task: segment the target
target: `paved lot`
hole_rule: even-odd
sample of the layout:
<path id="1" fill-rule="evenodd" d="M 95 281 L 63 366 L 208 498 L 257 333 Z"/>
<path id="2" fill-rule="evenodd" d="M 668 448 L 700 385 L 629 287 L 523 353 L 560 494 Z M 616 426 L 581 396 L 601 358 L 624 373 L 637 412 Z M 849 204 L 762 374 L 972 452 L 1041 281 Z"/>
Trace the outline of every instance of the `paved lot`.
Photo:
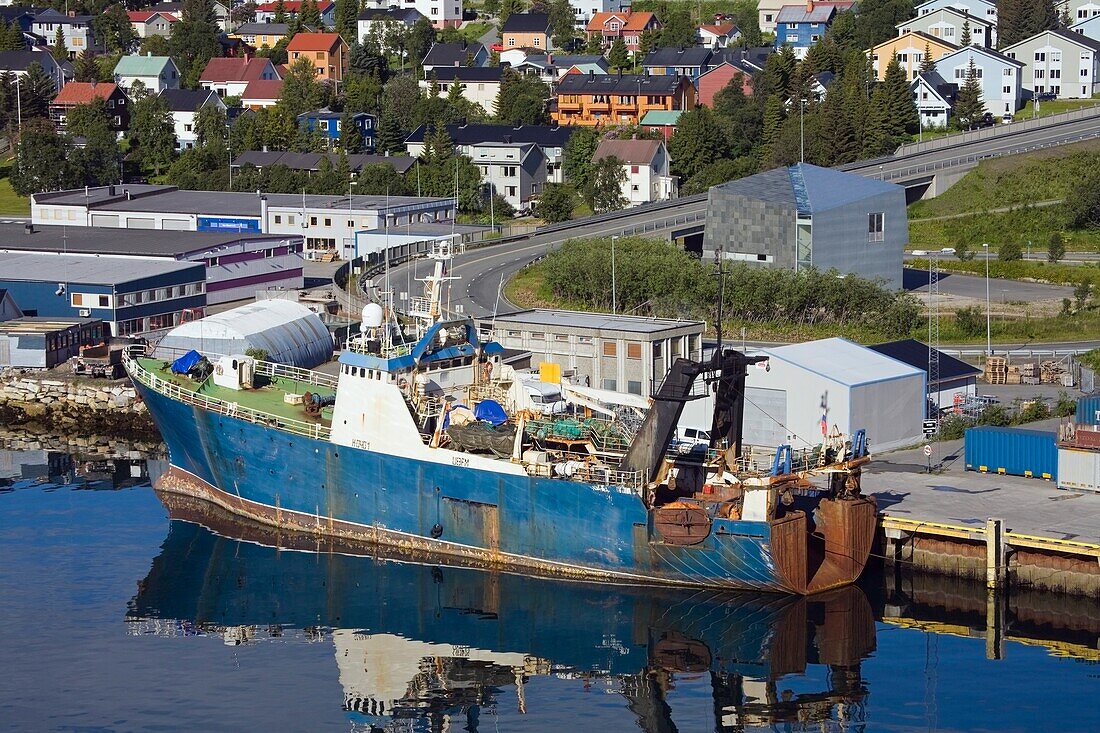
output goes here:
<path id="1" fill-rule="evenodd" d="M 1020 301 L 1031 302 L 1068 297 L 1072 298 L 1073 287 L 991 278 L 989 282 L 990 300 L 994 303 Z M 939 273 L 939 288 L 942 295 L 979 299 L 984 301 L 986 294 L 984 277 L 951 273 Z M 919 296 L 922 292 L 926 293 L 928 285 L 928 272 L 906 267 L 903 272 L 903 287 Z"/>

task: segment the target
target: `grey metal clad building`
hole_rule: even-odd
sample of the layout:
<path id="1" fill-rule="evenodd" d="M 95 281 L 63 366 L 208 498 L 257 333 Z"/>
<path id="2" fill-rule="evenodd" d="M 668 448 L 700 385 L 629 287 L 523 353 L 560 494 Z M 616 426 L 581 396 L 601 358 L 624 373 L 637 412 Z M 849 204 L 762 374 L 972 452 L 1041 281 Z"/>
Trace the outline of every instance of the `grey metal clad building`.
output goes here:
<path id="1" fill-rule="evenodd" d="M 0 368 L 52 368 L 79 354 L 82 346 L 104 342 L 109 336 L 109 329 L 103 321 L 89 318 L 77 319 L 67 319 L 32 317 L 22 317 L 0 323 Z"/>
<path id="2" fill-rule="evenodd" d="M 779 168 L 710 188 L 703 246 L 703 257 L 712 257 L 719 248 L 727 259 L 797 270 L 813 267 L 820 271 L 835 269 L 841 273 L 882 280 L 889 288 L 901 288 L 903 252 L 909 242 L 904 187 L 841 171 L 801 163 L 787 168 Z"/>
<path id="3" fill-rule="evenodd" d="M 702 359 L 702 340 L 705 322 L 541 309 L 530 309 L 499 315 L 495 318 L 495 331 L 491 318 L 480 321 L 483 334 L 493 330 L 494 338 L 507 349 L 530 351 L 533 367 L 543 361 L 559 364 L 563 371 L 583 380 L 587 378 L 590 386 L 649 396 L 664 377 L 673 359 L 682 356 L 697 360 Z"/>

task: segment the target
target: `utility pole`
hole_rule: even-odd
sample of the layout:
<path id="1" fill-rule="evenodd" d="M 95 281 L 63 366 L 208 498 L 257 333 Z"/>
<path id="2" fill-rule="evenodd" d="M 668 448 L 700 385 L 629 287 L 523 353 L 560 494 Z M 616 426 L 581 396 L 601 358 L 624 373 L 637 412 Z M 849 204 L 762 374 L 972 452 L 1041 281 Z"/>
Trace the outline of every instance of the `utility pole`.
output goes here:
<path id="1" fill-rule="evenodd" d="M 617 289 L 616 266 L 615 248 L 619 235 L 613 235 L 611 238 L 611 254 L 612 276 L 612 295 L 613 299 L 612 306 L 612 312 L 617 315 Z"/>

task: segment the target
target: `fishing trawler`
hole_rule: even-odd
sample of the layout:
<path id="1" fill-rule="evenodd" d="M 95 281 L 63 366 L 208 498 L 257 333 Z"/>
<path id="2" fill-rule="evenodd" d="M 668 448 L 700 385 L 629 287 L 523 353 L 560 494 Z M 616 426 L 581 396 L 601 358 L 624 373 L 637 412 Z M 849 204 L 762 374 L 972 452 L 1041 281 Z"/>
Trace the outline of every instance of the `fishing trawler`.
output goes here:
<path id="1" fill-rule="evenodd" d="M 562 391 L 571 409 L 549 414 L 532 403 L 517 372 L 504 362 L 500 344 L 482 339 L 472 320 L 444 318 L 443 300 L 453 245 L 441 241 L 432 250 L 433 270 L 424 280 L 424 296 L 411 298 L 407 313 L 416 323 L 402 327 L 392 308 L 374 303 L 365 306 L 359 335 L 350 336 L 339 358 L 338 377 L 236 355 L 206 354 L 212 369 L 195 368 L 196 353 L 172 362 L 135 346 L 123 363 L 168 444 L 171 466 L 156 488 L 202 498 L 234 513 L 286 530 L 343 537 L 510 571 L 607 582 L 694 585 L 811 594 L 847 584 L 858 578 L 869 554 L 876 521 L 875 501 L 860 495 L 860 474 L 869 457 L 865 433 L 829 434 L 815 450 L 751 449 L 741 441 L 744 385 L 747 366 L 762 359 L 722 348 L 704 363 L 678 358 L 650 399 L 565 384 Z M 709 448 L 685 451 L 670 449 L 683 405 L 711 390 L 716 404 Z"/>

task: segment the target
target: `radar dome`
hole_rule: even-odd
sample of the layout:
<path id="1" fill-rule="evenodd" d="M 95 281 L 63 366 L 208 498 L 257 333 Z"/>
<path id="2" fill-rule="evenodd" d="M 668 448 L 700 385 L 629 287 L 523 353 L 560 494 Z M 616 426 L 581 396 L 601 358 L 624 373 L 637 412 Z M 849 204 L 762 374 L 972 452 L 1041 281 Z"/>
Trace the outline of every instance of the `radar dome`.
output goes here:
<path id="1" fill-rule="evenodd" d="M 376 328 L 381 326 L 383 321 L 383 310 L 381 306 L 375 303 L 369 303 L 363 307 L 362 314 L 362 320 L 361 324 L 363 328 Z"/>

